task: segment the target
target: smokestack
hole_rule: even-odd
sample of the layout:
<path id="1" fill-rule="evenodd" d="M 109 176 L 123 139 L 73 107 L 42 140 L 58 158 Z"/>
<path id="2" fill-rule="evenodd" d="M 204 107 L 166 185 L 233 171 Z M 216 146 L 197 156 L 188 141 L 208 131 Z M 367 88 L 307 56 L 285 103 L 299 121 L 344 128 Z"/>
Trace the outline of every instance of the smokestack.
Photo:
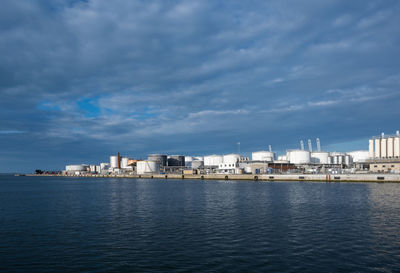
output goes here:
<path id="1" fill-rule="evenodd" d="M 310 152 L 312 152 L 312 144 L 310 139 L 308 139 L 308 147 Z"/>
<path id="2" fill-rule="evenodd" d="M 120 168 L 120 154 L 118 151 L 117 156 L 117 166 L 119 170 Z"/>
<path id="3" fill-rule="evenodd" d="M 317 147 L 317 151 L 320 152 L 321 150 L 320 140 L 318 137 L 316 140 Z"/>
<path id="4" fill-rule="evenodd" d="M 304 144 L 303 140 L 300 140 L 300 144 L 301 150 L 304 150 Z"/>
<path id="5" fill-rule="evenodd" d="M 272 146 L 271 145 L 267 146 L 269 147 L 269 152 L 272 152 Z"/>

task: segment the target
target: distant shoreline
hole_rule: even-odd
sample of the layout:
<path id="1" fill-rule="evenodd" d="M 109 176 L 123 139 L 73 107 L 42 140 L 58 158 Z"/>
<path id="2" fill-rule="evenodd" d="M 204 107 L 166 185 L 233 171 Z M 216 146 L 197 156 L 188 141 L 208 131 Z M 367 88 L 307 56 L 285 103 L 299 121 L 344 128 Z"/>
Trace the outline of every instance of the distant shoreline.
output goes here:
<path id="1" fill-rule="evenodd" d="M 132 178 L 155 179 L 184 179 L 207 180 L 241 180 L 265 182 L 272 181 L 295 181 L 318 182 L 376 182 L 383 183 L 381 182 L 400 183 L 400 174 L 338 174 L 334 175 L 330 174 L 254 174 L 206 174 L 202 175 L 174 174 L 154 174 L 132 175 L 101 175 L 97 174 L 75 175 L 47 174 L 21 174 L 19 175 L 32 176 L 48 176 L 71 177 L 88 177 L 111 178 Z"/>

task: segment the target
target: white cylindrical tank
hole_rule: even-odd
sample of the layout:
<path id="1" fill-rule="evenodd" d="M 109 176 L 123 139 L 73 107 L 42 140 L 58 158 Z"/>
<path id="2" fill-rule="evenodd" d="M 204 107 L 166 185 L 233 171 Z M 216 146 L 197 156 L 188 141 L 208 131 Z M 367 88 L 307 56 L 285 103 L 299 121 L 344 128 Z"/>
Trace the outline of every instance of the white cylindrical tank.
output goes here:
<path id="1" fill-rule="evenodd" d="M 263 161 L 272 162 L 275 158 L 275 154 L 274 152 L 264 151 L 259 151 L 257 152 L 253 152 L 252 155 L 252 160 L 255 161 Z"/>
<path id="2" fill-rule="evenodd" d="M 394 156 L 395 158 L 399 158 L 400 156 L 400 137 L 396 136 L 394 139 Z"/>
<path id="3" fill-rule="evenodd" d="M 204 165 L 204 161 L 198 160 L 193 160 L 191 163 L 191 168 L 194 169 L 198 169 L 203 167 Z"/>
<path id="4" fill-rule="evenodd" d="M 380 154 L 381 152 L 381 158 L 387 158 L 387 138 L 382 138 L 381 141 L 381 149 Z"/>
<path id="5" fill-rule="evenodd" d="M 288 160 L 288 159 L 287 155 L 281 155 L 279 156 L 278 157 L 278 161 L 287 160 Z"/>
<path id="6" fill-rule="evenodd" d="M 191 156 L 185 156 L 185 163 L 188 162 L 189 162 L 193 161 L 193 157 Z"/>
<path id="7" fill-rule="evenodd" d="M 192 164 L 193 160 L 187 160 L 186 158 L 188 157 L 185 157 L 185 162 L 185 166 L 191 168 L 192 166 Z M 191 157 L 190 159 L 192 159 Z"/>
<path id="8" fill-rule="evenodd" d="M 235 164 L 240 161 L 241 155 L 239 154 L 227 154 L 229 155 L 224 155 L 223 158 L 223 163 L 226 164 Z"/>
<path id="9" fill-rule="evenodd" d="M 118 168 L 118 156 L 110 156 L 110 167 L 113 168 Z"/>
<path id="10" fill-rule="evenodd" d="M 333 158 L 334 157 L 330 156 L 328 158 L 328 164 L 333 164 Z"/>
<path id="11" fill-rule="evenodd" d="M 344 159 L 346 159 L 344 161 L 345 165 L 349 166 L 352 162 L 351 160 L 351 156 L 349 155 L 345 155 Z"/>
<path id="12" fill-rule="evenodd" d="M 332 157 L 333 159 L 333 164 L 338 164 L 338 156 L 334 156 Z"/>
<path id="13" fill-rule="evenodd" d="M 312 154 L 308 151 L 302 150 L 290 150 L 289 153 L 289 159 L 290 163 L 295 164 L 308 164 L 311 162 L 311 158 L 310 154 Z"/>
<path id="14" fill-rule="evenodd" d="M 219 155 L 209 155 L 204 157 L 204 166 L 209 167 L 214 166 L 218 166 L 218 165 L 223 163 L 223 156 Z"/>
<path id="15" fill-rule="evenodd" d="M 344 162 L 344 156 L 342 155 L 337 155 L 336 158 L 337 156 L 337 160 L 338 164 L 343 164 Z"/>
<path id="16" fill-rule="evenodd" d="M 394 139 L 393 137 L 389 137 L 387 140 L 387 157 L 389 158 L 393 158 L 394 156 Z"/>
<path id="17" fill-rule="evenodd" d="M 381 156 L 381 149 L 380 138 L 376 138 L 375 141 L 375 158 L 380 158 Z"/>
<path id="18" fill-rule="evenodd" d="M 347 154 L 351 156 L 351 161 L 355 163 L 361 162 L 365 162 L 370 158 L 370 154 L 369 151 L 363 150 L 359 150 L 361 151 L 356 151 L 348 152 Z"/>
<path id="19" fill-rule="evenodd" d="M 137 174 L 144 174 L 159 173 L 159 166 L 160 166 L 159 162 L 155 161 L 149 161 L 145 160 L 147 161 L 138 161 L 137 164 Z"/>
<path id="20" fill-rule="evenodd" d="M 374 158 L 374 141 L 375 140 L 371 139 L 369 141 L 369 158 L 372 158 L 370 159 Z"/>
<path id="21" fill-rule="evenodd" d="M 129 167 L 128 165 L 128 161 L 131 160 L 127 157 L 122 157 L 121 160 L 121 168 L 127 168 Z"/>
<path id="22" fill-rule="evenodd" d="M 68 171 L 72 172 L 79 171 L 88 171 L 89 167 L 90 166 L 83 164 L 79 164 L 81 165 L 67 165 L 66 168 L 67 173 Z"/>
<path id="23" fill-rule="evenodd" d="M 311 162 L 315 164 L 329 164 L 329 154 L 328 152 L 324 152 L 320 151 L 321 152 L 316 151 L 318 152 L 312 152 L 311 155 Z"/>

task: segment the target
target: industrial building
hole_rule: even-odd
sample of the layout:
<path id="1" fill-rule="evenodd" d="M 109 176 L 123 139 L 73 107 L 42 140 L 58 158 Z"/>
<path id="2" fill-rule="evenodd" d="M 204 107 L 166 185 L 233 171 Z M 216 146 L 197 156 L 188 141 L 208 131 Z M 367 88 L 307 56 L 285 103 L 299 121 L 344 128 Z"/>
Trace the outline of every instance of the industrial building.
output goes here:
<path id="1" fill-rule="evenodd" d="M 268 149 L 252 152 L 250 158 L 237 153 L 222 155 L 214 154 L 202 156 L 155 154 L 149 154 L 146 160 L 135 159 L 118 154 L 109 156 L 111 161 L 97 165 L 67 165 L 65 171 L 66 175 L 97 174 L 169 174 L 186 174 L 190 173 L 205 174 L 257 174 L 280 173 L 306 173 L 327 174 L 364 173 L 374 172 L 381 173 L 400 173 L 400 134 L 398 130 L 395 135 L 387 135 L 383 133 L 378 137 L 369 138 L 368 150 L 361 150 L 346 152 L 330 152 L 322 150 L 319 138 L 316 139 L 316 150 L 313 150 L 312 140 L 308 139 L 308 149 L 305 149 L 303 140 L 300 141 L 300 148 L 288 149 L 285 153 L 278 156 L 269 144 Z"/>

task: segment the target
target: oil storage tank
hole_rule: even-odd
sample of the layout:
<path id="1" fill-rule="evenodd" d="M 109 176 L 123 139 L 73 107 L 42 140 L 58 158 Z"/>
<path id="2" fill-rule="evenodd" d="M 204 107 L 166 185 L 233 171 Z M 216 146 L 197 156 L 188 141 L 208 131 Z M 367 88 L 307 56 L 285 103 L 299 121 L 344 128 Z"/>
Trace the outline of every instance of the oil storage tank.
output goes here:
<path id="1" fill-rule="evenodd" d="M 168 166 L 185 166 L 185 156 L 179 155 L 170 155 L 172 156 L 168 156 L 167 162 Z"/>
<path id="2" fill-rule="evenodd" d="M 193 160 L 191 164 L 191 168 L 193 169 L 197 169 L 205 167 L 204 166 L 204 161 L 198 160 Z"/>
<path id="3" fill-rule="evenodd" d="M 121 168 L 129 168 L 128 161 L 129 163 L 130 158 L 126 157 L 122 157 L 121 160 Z"/>
<path id="4" fill-rule="evenodd" d="M 241 155 L 239 154 L 227 154 L 229 155 L 224 155 L 223 158 L 223 163 L 226 164 L 235 164 L 240 161 Z"/>
<path id="5" fill-rule="evenodd" d="M 274 152 L 264 151 L 257 151 L 252 153 L 252 161 L 261 161 L 272 162 L 275 158 L 275 154 Z"/>
<path id="6" fill-rule="evenodd" d="M 192 156 L 185 156 L 185 166 L 190 168 L 191 166 L 192 168 L 192 161 L 194 160 Z"/>
<path id="7" fill-rule="evenodd" d="M 289 150 L 288 152 L 289 160 L 291 164 L 309 164 L 311 161 L 311 154 L 309 151 L 301 150 Z"/>
<path id="8" fill-rule="evenodd" d="M 360 151 L 356 151 L 348 152 L 347 155 L 350 155 L 351 159 L 352 162 L 356 163 L 361 162 L 366 162 L 368 158 L 369 160 L 370 155 L 370 151 L 366 150 L 358 150 Z"/>
<path id="9" fill-rule="evenodd" d="M 66 171 L 69 172 L 77 172 L 88 171 L 89 167 L 89 165 L 81 164 L 79 165 L 67 165 L 66 167 Z"/>
<path id="10" fill-rule="evenodd" d="M 217 167 L 218 165 L 223 163 L 223 156 L 213 154 L 215 155 L 204 156 L 204 166 L 207 167 Z"/>
<path id="11" fill-rule="evenodd" d="M 317 151 L 315 152 L 311 152 L 311 162 L 315 164 L 329 164 L 329 152 Z"/>
<path id="12" fill-rule="evenodd" d="M 160 168 L 159 170 L 160 163 L 157 161 L 138 161 L 137 164 L 137 174 L 150 174 L 159 173 Z"/>
<path id="13" fill-rule="evenodd" d="M 118 160 L 119 160 L 118 156 L 110 156 L 110 167 L 113 168 L 117 168 L 119 167 L 119 163 Z"/>
<path id="14" fill-rule="evenodd" d="M 148 155 L 148 161 L 153 161 L 158 162 L 161 167 L 163 167 L 167 165 L 167 155 L 161 154 L 152 154 Z"/>

